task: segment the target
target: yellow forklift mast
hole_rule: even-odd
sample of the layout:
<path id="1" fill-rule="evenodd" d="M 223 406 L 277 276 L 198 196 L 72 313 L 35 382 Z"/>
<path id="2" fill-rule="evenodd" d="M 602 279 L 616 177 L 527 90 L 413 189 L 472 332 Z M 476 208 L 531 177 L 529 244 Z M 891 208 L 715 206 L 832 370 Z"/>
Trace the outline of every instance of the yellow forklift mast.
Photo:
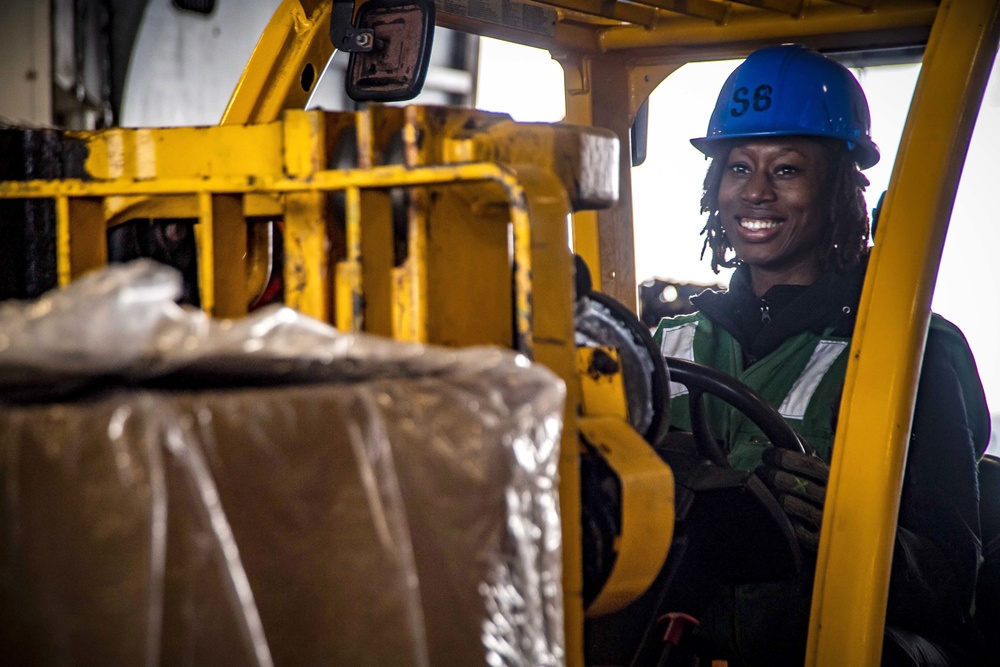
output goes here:
<path id="1" fill-rule="evenodd" d="M 51 200 L 55 206 L 58 285 L 108 263 L 107 231 L 136 218 L 195 219 L 198 304 L 215 317 L 245 316 L 278 273 L 286 304 L 348 332 L 365 331 L 406 341 L 456 346 L 497 345 L 517 350 L 555 371 L 568 385 L 560 466 L 566 661 L 583 665 L 584 617 L 620 610 L 649 586 L 669 552 L 674 522 L 673 476 L 630 421 L 619 372 L 615 349 L 578 349 L 574 341 L 574 252 L 589 268 L 594 288 L 635 310 L 636 291 L 630 185 L 630 129 L 650 91 L 688 62 L 742 57 L 760 46 L 794 41 L 830 53 L 923 48 L 922 66 L 888 191 L 861 301 L 837 429 L 813 594 L 806 665 L 878 665 L 906 449 L 933 288 L 959 176 L 1000 34 L 1000 3 L 996 0 L 675 0 L 437 1 L 437 25 L 547 49 L 565 70 L 566 124 L 519 124 L 502 115 L 467 109 L 372 105 L 358 112 L 303 111 L 316 80 L 334 51 L 330 23 L 345 3 L 328 0 L 283 0 L 256 47 L 217 127 L 113 130 L 72 134 L 87 149 L 82 178 L 1 182 L 0 199 Z M 584 610 L 579 457 L 582 438 L 599 452 L 622 482 L 622 513 L 615 568 L 595 600 Z M 275 263 L 274 237 L 282 235 L 281 266 Z"/>

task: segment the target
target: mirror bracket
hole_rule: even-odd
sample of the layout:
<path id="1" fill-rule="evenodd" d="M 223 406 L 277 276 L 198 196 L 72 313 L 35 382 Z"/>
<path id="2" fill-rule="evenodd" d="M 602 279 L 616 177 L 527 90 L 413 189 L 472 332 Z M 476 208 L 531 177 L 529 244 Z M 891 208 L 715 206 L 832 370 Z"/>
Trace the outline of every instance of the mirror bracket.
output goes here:
<path id="1" fill-rule="evenodd" d="M 330 29 L 330 37 L 334 47 L 338 50 L 351 53 L 362 52 L 370 52 L 375 46 L 374 30 L 370 29 L 358 29 L 353 26 L 354 0 L 334 0 L 332 6 Z"/>

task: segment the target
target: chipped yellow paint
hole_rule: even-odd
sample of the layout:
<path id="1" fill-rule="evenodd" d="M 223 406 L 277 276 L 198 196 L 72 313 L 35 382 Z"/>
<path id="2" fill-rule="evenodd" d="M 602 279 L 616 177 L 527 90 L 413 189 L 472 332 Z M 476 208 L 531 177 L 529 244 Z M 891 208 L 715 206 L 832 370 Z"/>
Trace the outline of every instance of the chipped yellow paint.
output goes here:
<path id="1" fill-rule="evenodd" d="M 577 375 L 580 379 L 582 414 L 586 416 L 613 416 L 627 421 L 628 413 L 625 389 L 619 355 L 616 349 L 607 347 L 579 347 L 577 351 Z"/>
<path id="2" fill-rule="evenodd" d="M 617 558 L 607 582 L 587 610 L 588 615 L 599 616 L 620 610 L 643 594 L 653 582 L 663 566 L 671 545 L 675 519 L 674 496 L 674 478 L 671 470 L 640 435 L 621 418 L 610 416 L 586 416 L 579 419 L 579 429 L 582 436 L 609 465 L 620 481 L 622 504 L 622 529 L 617 545 Z"/>
<path id="3" fill-rule="evenodd" d="M 70 224 L 69 201 L 67 196 L 55 196 L 56 222 L 57 279 L 59 287 L 65 287 L 70 283 L 72 276 L 70 245 L 70 237 L 71 229 Z"/>

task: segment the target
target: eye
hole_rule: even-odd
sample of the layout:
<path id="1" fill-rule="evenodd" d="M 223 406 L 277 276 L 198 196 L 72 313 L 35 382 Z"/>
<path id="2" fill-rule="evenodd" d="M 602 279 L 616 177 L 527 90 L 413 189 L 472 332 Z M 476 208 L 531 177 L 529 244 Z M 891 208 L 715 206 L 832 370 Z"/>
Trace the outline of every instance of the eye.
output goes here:
<path id="1" fill-rule="evenodd" d="M 801 168 L 795 165 L 789 164 L 781 164 L 775 170 L 775 175 L 782 177 L 792 177 L 802 172 Z"/>
<path id="2" fill-rule="evenodd" d="M 749 174 L 749 167 L 744 163 L 741 162 L 732 163 L 727 165 L 727 169 L 732 173 L 738 175 L 745 175 Z"/>

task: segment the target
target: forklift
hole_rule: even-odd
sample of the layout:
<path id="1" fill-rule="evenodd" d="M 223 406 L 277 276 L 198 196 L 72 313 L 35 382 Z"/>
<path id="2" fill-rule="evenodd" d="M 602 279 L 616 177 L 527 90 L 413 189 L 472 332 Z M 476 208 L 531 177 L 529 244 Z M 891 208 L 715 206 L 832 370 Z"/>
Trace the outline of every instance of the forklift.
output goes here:
<path id="1" fill-rule="evenodd" d="M 556 373 L 567 387 L 559 459 L 564 660 L 566 664 L 667 664 L 670 641 L 649 643 L 668 626 L 681 634 L 690 614 L 660 615 L 700 608 L 698 580 L 768 580 L 801 565 L 790 530 L 754 475 L 701 464 L 711 453 L 666 457 L 656 451 L 665 434 L 669 381 L 727 400 L 754 420 L 776 446 L 801 447 L 781 416 L 738 382 L 682 360 L 664 360 L 637 317 L 630 168 L 642 158 L 650 92 L 686 63 L 743 57 L 761 46 L 793 42 L 833 55 L 885 58 L 922 51 L 922 66 L 880 219 L 851 346 L 818 551 L 806 656 L 807 666 L 878 665 L 881 657 L 890 566 L 913 408 L 934 285 L 957 185 L 1000 36 L 1000 3 L 995 0 L 468 0 L 282 0 L 247 64 L 217 127 L 52 132 L 48 140 L 60 157 L 50 173 L 32 172 L 0 179 L 0 204 L 21 206 L 52 226 L 54 242 L 37 259 L 52 287 L 64 287 L 112 261 L 136 220 L 166 221 L 185 231 L 190 251 L 183 267 L 189 302 L 215 318 L 243 318 L 268 301 L 279 302 L 348 333 L 371 333 L 403 342 L 462 348 L 485 345 L 512 349 Z M 395 105 L 420 92 L 436 26 L 547 49 L 565 70 L 565 123 L 516 123 L 504 115 L 463 108 Z M 336 49 L 350 53 L 347 93 L 363 105 L 358 112 L 304 111 L 318 77 Z M 985 568 L 1000 557 L 1000 543 L 987 537 L 1000 525 L 1000 462 L 988 457 L 980 464 Z M 726 556 L 742 549 L 769 555 L 742 564 Z"/>

